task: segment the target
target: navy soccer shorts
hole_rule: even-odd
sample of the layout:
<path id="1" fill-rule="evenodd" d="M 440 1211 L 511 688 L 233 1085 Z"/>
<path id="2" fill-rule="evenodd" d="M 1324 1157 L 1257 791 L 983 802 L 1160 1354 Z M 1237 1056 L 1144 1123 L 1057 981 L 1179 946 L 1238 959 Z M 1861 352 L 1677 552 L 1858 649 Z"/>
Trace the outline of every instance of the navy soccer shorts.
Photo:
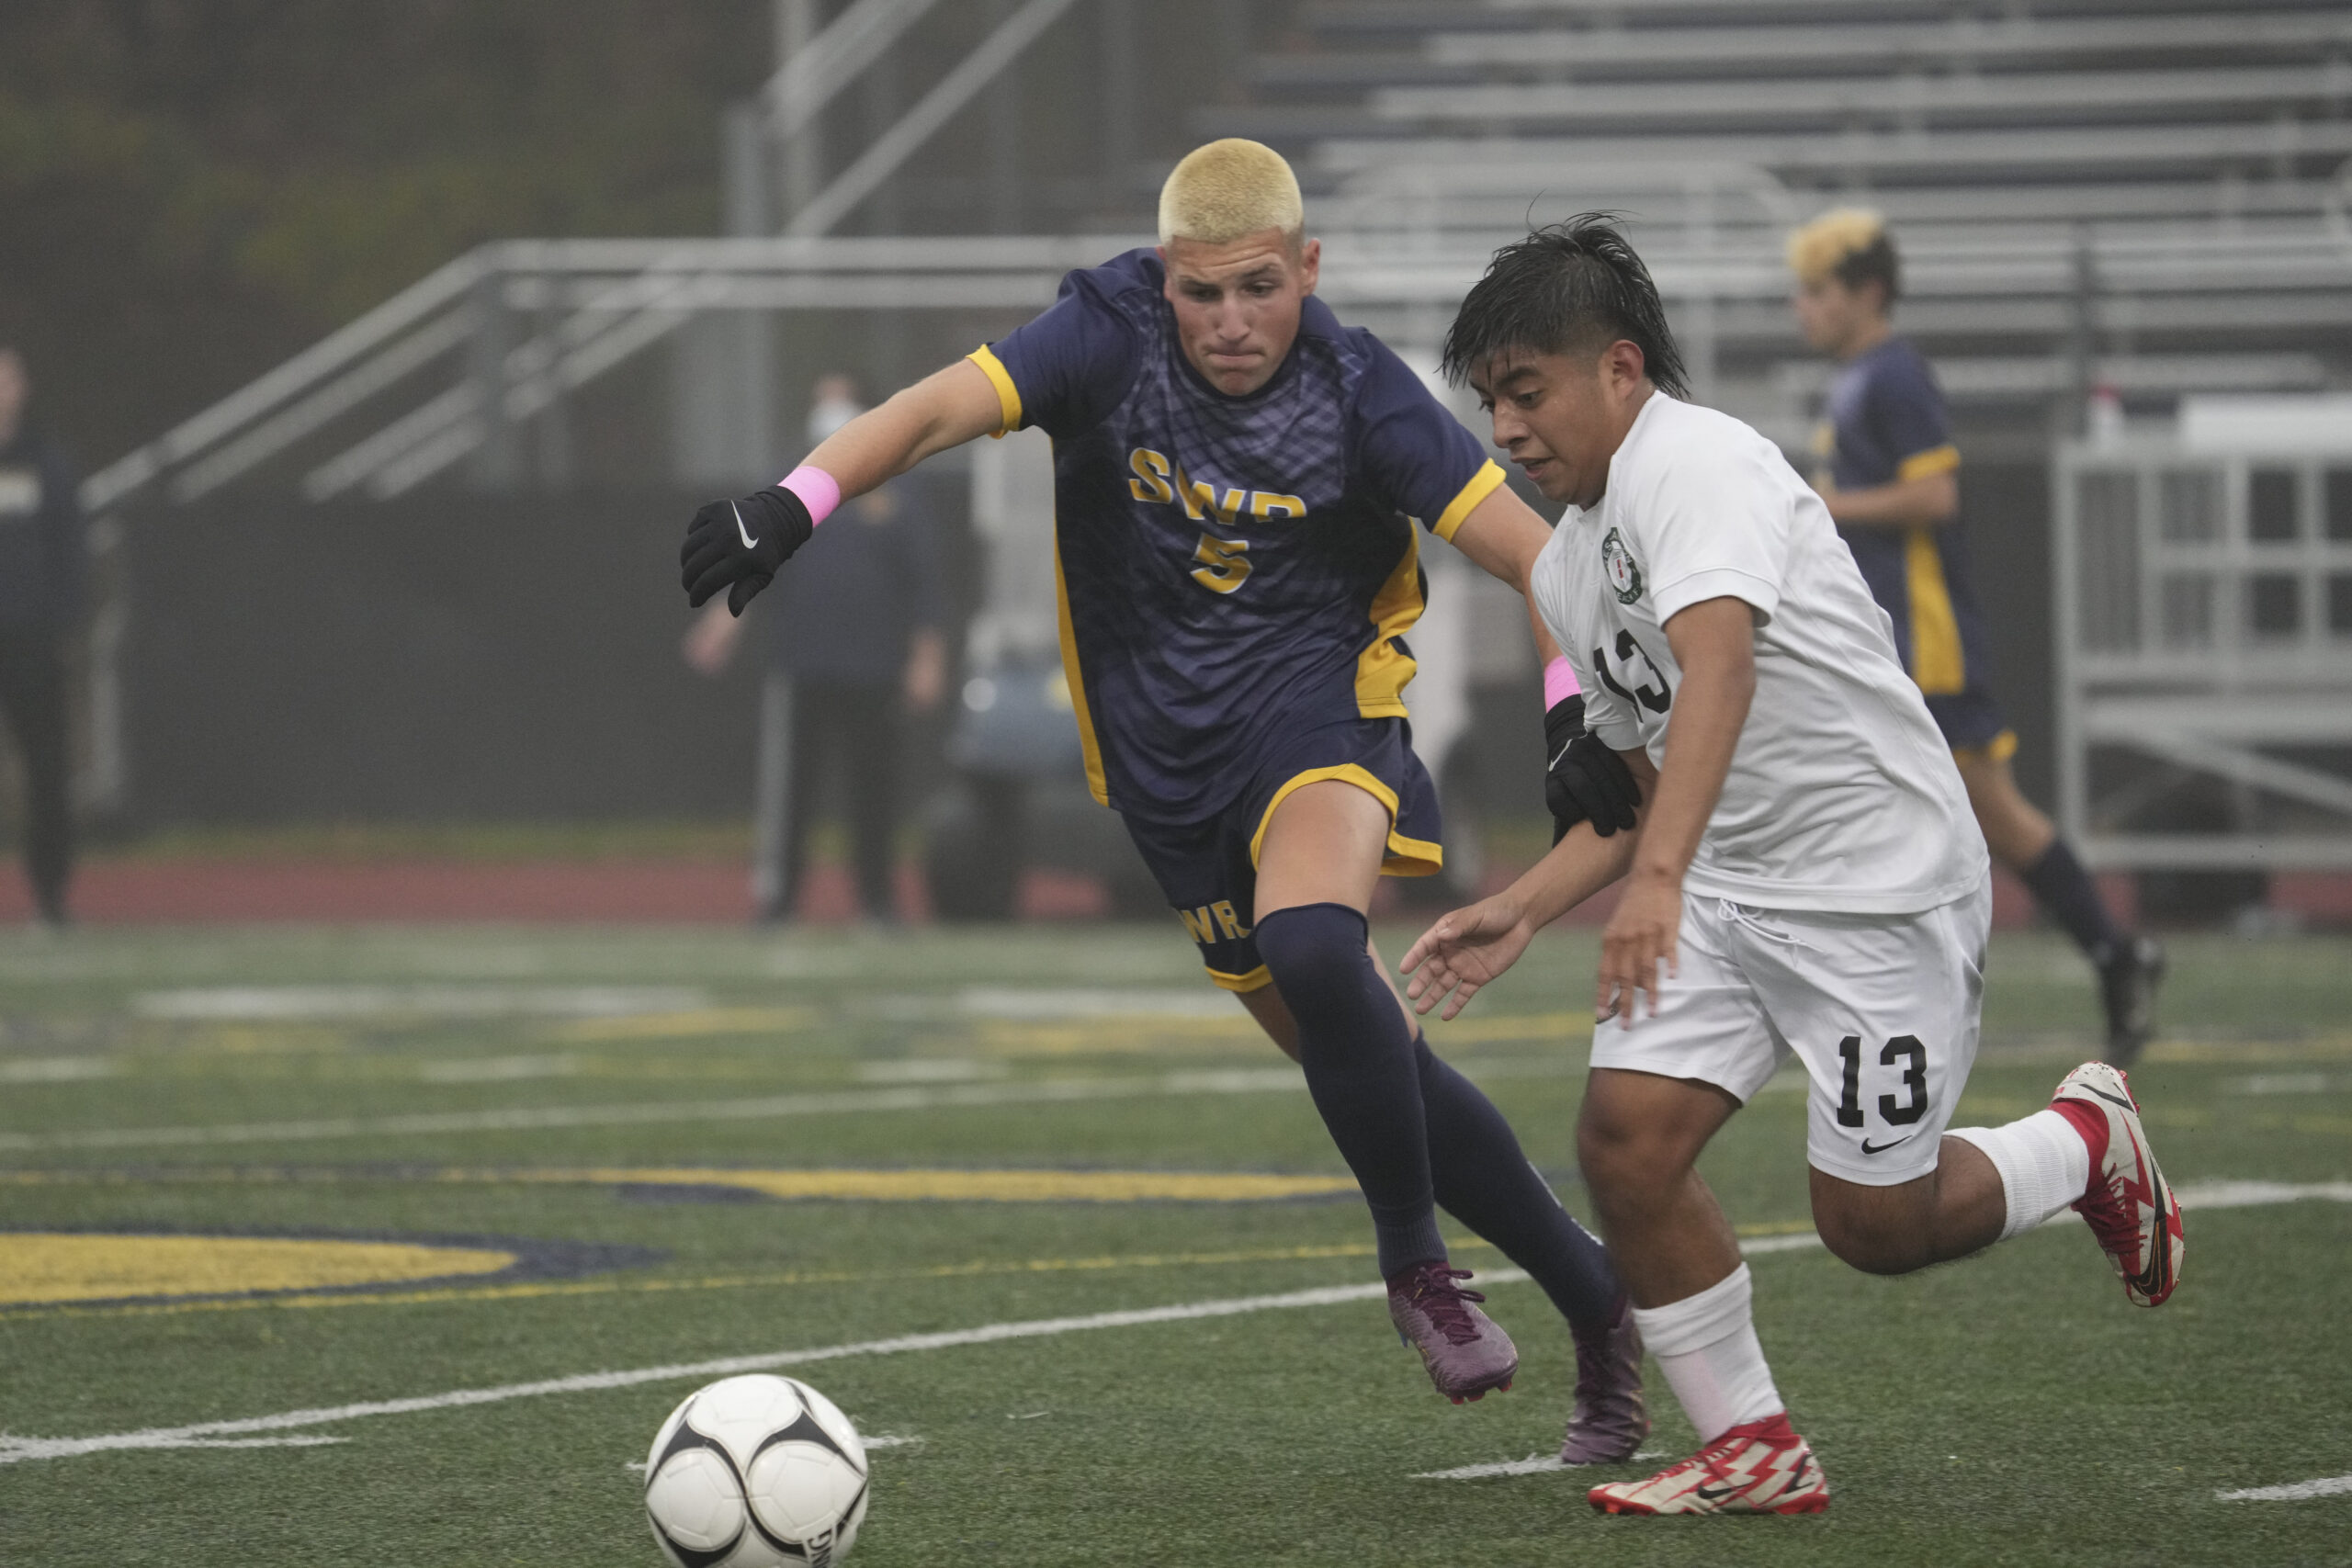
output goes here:
<path id="1" fill-rule="evenodd" d="M 1391 822 L 1383 873 L 1395 875 L 1432 875 L 1442 867 L 1440 812 L 1434 784 L 1411 749 L 1409 722 L 1394 718 L 1342 720 L 1304 731 L 1277 746 L 1256 770 L 1243 794 L 1221 813 L 1204 821 L 1170 827 L 1122 817 L 1131 837 L 1162 890 L 1197 943 L 1212 982 L 1230 991 L 1250 992 L 1271 983 L 1252 940 L 1258 853 L 1274 810 L 1294 790 L 1323 780 L 1344 780 L 1364 789 L 1386 806 Z"/>

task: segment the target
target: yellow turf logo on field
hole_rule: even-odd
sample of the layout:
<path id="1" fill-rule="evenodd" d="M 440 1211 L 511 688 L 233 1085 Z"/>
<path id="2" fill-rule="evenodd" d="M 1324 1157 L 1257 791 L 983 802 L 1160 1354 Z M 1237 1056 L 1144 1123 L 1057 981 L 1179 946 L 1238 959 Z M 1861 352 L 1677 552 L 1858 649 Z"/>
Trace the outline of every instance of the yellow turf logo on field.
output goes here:
<path id="1" fill-rule="evenodd" d="M 375 1241 L 309 1238 L 48 1233 L 0 1233 L 0 1305 L 13 1306 L 92 1301 L 355 1288 L 497 1274 L 516 1265 L 516 1253 L 495 1249 Z"/>

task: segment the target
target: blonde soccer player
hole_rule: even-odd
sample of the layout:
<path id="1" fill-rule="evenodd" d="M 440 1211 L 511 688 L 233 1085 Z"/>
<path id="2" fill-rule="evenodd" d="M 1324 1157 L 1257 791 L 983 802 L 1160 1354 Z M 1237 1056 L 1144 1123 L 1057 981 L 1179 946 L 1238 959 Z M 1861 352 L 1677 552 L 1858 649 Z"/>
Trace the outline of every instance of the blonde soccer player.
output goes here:
<path id="1" fill-rule="evenodd" d="M 739 610 L 838 503 L 972 438 L 1037 426 L 1053 436 L 1062 653 L 1095 798 L 1119 813 L 1209 971 L 1302 1067 L 1315 1104 L 1366 1197 L 1392 1318 L 1442 1393 L 1459 1403 L 1510 1385 L 1519 1357 L 1451 1262 L 1434 1212 L 1442 1206 L 1534 1276 L 1567 1319 L 1578 1348 L 1579 1381 L 1562 1452 L 1569 1463 L 1623 1459 L 1647 1431 L 1631 1314 L 1601 1247 L 1562 1209 L 1487 1097 L 1430 1051 L 1371 950 L 1365 915 L 1378 876 L 1434 872 L 1442 856 L 1435 790 L 1412 749 L 1403 693 L 1415 667 L 1403 637 L 1423 609 L 1418 535 L 1430 532 L 1521 592 L 1548 530 L 1411 370 L 1366 330 L 1344 326 L 1315 295 L 1320 260 L 1290 167 L 1261 144 L 1231 139 L 1199 148 L 1177 165 L 1160 196 L 1160 243 L 1069 275 L 1046 313 L 848 423 L 777 486 L 698 512 L 683 551 L 685 586 L 696 605 L 725 589 Z"/>

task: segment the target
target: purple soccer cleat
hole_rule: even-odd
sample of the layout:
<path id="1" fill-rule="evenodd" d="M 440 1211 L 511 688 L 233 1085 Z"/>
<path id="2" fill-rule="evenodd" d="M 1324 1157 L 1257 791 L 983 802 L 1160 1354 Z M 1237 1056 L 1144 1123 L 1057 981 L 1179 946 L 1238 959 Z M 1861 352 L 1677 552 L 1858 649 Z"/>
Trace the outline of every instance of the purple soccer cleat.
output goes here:
<path id="1" fill-rule="evenodd" d="M 1403 1340 L 1418 1351 L 1437 1389 L 1456 1404 L 1476 1400 L 1491 1390 L 1508 1390 L 1518 1367 L 1518 1355 L 1509 1337 L 1472 1303 L 1485 1301 L 1481 1293 L 1463 1290 L 1455 1281 L 1472 1278 L 1470 1271 L 1455 1269 L 1442 1261 L 1412 1265 L 1386 1280 L 1390 1314 Z"/>
<path id="2" fill-rule="evenodd" d="M 1643 1344 L 1628 1298 L 1622 1298 L 1607 1330 L 1591 1336 L 1576 1335 L 1578 1374 L 1573 1408 L 1560 1453 L 1563 1465 L 1613 1464 L 1632 1458 L 1650 1430 L 1642 1382 Z"/>

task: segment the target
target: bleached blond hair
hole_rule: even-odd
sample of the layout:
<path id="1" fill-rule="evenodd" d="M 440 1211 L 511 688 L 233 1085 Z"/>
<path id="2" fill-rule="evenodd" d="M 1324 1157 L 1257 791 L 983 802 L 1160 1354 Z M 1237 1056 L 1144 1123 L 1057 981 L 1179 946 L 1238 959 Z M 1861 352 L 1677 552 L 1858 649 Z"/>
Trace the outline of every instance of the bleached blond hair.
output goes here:
<path id="1" fill-rule="evenodd" d="M 1887 240 L 1884 220 L 1875 211 L 1855 208 L 1843 208 L 1827 211 L 1792 231 L 1787 242 L 1785 254 L 1788 266 L 1801 282 L 1812 285 L 1838 273 L 1842 265 Z"/>
<path id="2" fill-rule="evenodd" d="M 1272 149 L 1254 141 L 1229 137 L 1199 147 L 1181 160 L 1163 185 L 1159 206 L 1159 236 L 1163 244 L 1179 238 L 1219 245 L 1270 229 L 1283 232 L 1295 245 L 1304 240 L 1303 200 L 1295 176 L 1287 162 Z"/>

